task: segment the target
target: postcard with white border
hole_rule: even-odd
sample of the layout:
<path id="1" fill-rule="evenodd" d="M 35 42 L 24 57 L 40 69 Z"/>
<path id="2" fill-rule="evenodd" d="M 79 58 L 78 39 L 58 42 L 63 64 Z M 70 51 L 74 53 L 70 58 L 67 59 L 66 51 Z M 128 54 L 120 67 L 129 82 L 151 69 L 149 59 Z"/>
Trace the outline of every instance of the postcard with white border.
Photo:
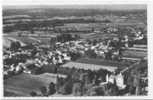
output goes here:
<path id="1" fill-rule="evenodd" d="M 0 43 L 1 47 L 0 51 L 1 53 L 1 75 L 2 99 L 40 99 L 38 98 L 47 99 L 67 99 L 65 98 L 74 99 L 115 99 L 144 99 L 146 98 L 151 99 L 151 95 L 153 94 L 152 86 L 153 84 L 151 76 L 152 76 L 152 58 L 153 56 L 151 47 L 153 47 L 152 33 L 153 25 L 152 21 L 153 19 L 152 8 L 153 4 L 151 1 L 121 0 L 92 0 L 46 0 L 3 0 L 1 7 L 1 39 Z"/>

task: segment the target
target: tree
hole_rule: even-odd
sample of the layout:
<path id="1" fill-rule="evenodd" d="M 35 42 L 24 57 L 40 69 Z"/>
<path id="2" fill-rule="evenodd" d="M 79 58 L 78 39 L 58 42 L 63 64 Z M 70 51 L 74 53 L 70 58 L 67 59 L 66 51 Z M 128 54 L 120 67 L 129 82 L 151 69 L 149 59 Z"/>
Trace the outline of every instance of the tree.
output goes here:
<path id="1" fill-rule="evenodd" d="M 34 34 L 34 31 L 31 27 L 30 32 L 32 34 Z"/>
<path id="2" fill-rule="evenodd" d="M 21 45 L 19 41 L 17 41 L 16 44 L 17 49 L 21 47 Z"/>
<path id="3" fill-rule="evenodd" d="M 38 95 L 37 94 L 35 91 L 31 91 L 33 92 L 30 92 L 30 96 L 34 97 Z"/>
<path id="4" fill-rule="evenodd" d="M 76 96 L 81 96 L 82 92 L 81 94 L 81 83 L 79 82 L 77 82 L 73 84 L 73 95 Z"/>
<path id="5" fill-rule="evenodd" d="M 92 43 L 90 39 L 88 39 L 86 40 L 88 44 L 91 44 Z"/>
<path id="6" fill-rule="evenodd" d="M 112 58 L 112 51 L 107 51 L 109 52 L 105 53 L 105 57 L 107 60 L 111 60 Z"/>
<path id="7" fill-rule="evenodd" d="M 72 80 L 68 80 L 64 85 L 64 87 L 63 85 L 64 91 L 65 93 L 63 94 L 71 94 L 72 92 L 73 83 Z"/>
<path id="8" fill-rule="evenodd" d="M 89 50 L 91 49 L 88 50 L 85 52 L 86 56 L 90 57 L 91 58 L 96 58 L 97 56 L 97 54 L 93 51 L 95 50 Z"/>
<path id="9" fill-rule="evenodd" d="M 51 95 L 55 93 L 56 92 L 55 85 L 52 81 L 49 85 L 49 94 Z"/>
<path id="10" fill-rule="evenodd" d="M 72 61 L 74 61 L 81 57 L 81 54 L 79 53 L 70 52 L 70 54 Z"/>
<path id="11" fill-rule="evenodd" d="M 70 41 L 74 39 L 71 34 L 61 34 L 57 36 L 57 41 L 60 42 L 65 42 Z"/>
<path id="12" fill-rule="evenodd" d="M 97 40 L 95 38 L 93 41 L 93 45 L 96 45 L 97 44 Z"/>
<path id="13" fill-rule="evenodd" d="M 40 89 L 41 94 L 44 96 L 48 96 L 47 89 L 45 86 L 42 86 Z"/>
<path id="14" fill-rule="evenodd" d="M 102 87 L 100 88 L 96 88 L 95 91 L 97 96 L 104 96 L 105 93 L 103 88 Z"/>
<path id="15" fill-rule="evenodd" d="M 16 45 L 15 42 L 11 42 L 11 47 L 10 45 L 11 50 L 15 50 L 16 49 Z"/>
<path id="16" fill-rule="evenodd" d="M 16 50 L 20 48 L 21 46 L 20 42 L 16 41 L 18 42 L 11 42 L 11 46 L 9 47 L 13 50 Z"/>
<path id="17" fill-rule="evenodd" d="M 76 34 L 75 35 L 75 40 L 80 39 L 80 36 Z"/>

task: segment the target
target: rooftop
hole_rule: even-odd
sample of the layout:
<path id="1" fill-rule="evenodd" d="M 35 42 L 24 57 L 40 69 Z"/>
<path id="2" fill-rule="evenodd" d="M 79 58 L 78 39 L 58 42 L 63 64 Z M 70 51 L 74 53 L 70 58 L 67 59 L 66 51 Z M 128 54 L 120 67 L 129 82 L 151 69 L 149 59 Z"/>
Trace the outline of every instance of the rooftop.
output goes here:
<path id="1" fill-rule="evenodd" d="M 64 63 L 63 67 L 74 68 L 72 67 L 79 69 L 90 70 L 94 71 L 95 70 L 103 69 L 107 70 L 111 72 L 115 71 L 117 68 L 118 67 L 108 66 L 103 65 L 89 64 L 85 63 L 73 62 L 69 62 L 65 64 Z"/>
<path id="2" fill-rule="evenodd" d="M 121 62 L 109 60 L 106 60 L 98 58 L 92 59 L 94 58 L 83 58 L 79 59 L 75 62 L 83 63 L 92 64 L 106 66 L 119 67 L 125 66 L 126 67 L 130 65 L 130 63 L 128 62 L 122 62 L 124 61 Z"/>

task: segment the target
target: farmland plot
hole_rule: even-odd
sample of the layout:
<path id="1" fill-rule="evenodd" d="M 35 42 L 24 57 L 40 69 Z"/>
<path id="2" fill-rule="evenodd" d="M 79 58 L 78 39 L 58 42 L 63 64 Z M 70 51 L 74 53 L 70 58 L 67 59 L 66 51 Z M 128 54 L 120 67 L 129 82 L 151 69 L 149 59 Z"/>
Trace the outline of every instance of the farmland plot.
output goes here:
<path id="1" fill-rule="evenodd" d="M 56 83 L 56 79 L 55 75 L 47 73 L 42 74 L 38 75 L 34 75 L 28 74 L 22 73 L 24 74 L 17 75 L 12 77 L 5 80 L 4 81 L 4 91 L 7 92 L 8 92 L 9 90 L 10 94 L 14 94 L 15 96 L 17 94 L 21 96 L 29 96 L 30 92 L 33 91 L 39 91 L 39 89 L 40 87 L 49 85 L 50 82 Z M 7 96 L 9 96 L 8 93 Z"/>

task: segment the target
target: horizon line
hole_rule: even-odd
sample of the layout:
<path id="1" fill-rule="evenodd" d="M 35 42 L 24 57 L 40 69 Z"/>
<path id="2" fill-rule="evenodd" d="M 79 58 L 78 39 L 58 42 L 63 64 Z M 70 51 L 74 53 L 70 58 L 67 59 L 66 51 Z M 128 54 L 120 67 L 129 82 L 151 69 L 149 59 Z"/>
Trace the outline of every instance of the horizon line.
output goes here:
<path id="1" fill-rule="evenodd" d="M 44 7 L 48 8 L 52 8 L 67 9 L 97 9 L 112 10 L 145 10 L 147 9 L 147 5 L 145 4 L 87 4 L 81 5 L 83 4 L 79 5 L 81 4 L 70 4 L 72 5 L 67 4 L 57 5 L 59 4 L 54 5 L 46 4 L 41 4 L 37 5 L 33 4 L 34 5 L 30 5 L 24 4 L 26 5 L 3 5 L 1 6 L 5 9 L 13 8 L 11 9 L 15 8 L 20 9 L 29 8 L 27 9 L 34 8 L 39 8 L 43 7 L 46 8 Z"/>

